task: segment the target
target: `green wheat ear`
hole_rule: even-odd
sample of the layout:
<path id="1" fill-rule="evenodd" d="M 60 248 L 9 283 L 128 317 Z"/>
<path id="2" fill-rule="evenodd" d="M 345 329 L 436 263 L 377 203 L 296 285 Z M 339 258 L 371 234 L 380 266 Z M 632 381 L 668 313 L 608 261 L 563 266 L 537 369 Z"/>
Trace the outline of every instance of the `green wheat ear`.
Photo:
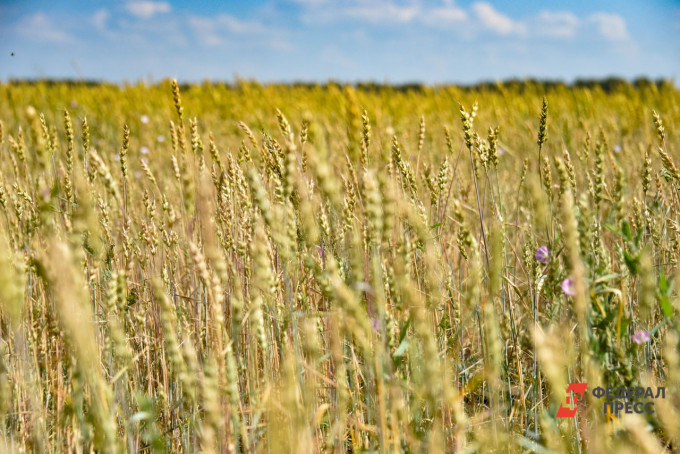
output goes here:
<path id="1" fill-rule="evenodd" d="M 548 107 L 548 103 L 546 98 L 544 97 L 542 102 L 542 106 L 540 115 L 539 120 L 539 130 L 537 138 L 537 142 L 540 149 L 547 140 L 547 129 Z"/>

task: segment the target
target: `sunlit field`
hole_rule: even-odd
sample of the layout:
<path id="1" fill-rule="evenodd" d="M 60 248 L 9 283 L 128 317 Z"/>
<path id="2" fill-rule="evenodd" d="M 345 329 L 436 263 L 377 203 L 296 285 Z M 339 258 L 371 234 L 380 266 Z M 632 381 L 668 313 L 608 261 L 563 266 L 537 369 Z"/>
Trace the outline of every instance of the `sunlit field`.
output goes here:
<path id="1" fill-rule="evenodd" d="M 545 84 L 521 82 L 466 87 L 305 85 L 209 84 L 181 86 L 168 80 L 152 86 L 57 83 L 5 83 L 0 86 L 0 452 L 222 452 L 226 453 L 491 452 L 658 452 L 680 450 L 680 298 L 676 282 L 680 273 L 680 92 L 670 83 Z M 587 384 L 584 392 L 566 393 L 569 384 Z"/>

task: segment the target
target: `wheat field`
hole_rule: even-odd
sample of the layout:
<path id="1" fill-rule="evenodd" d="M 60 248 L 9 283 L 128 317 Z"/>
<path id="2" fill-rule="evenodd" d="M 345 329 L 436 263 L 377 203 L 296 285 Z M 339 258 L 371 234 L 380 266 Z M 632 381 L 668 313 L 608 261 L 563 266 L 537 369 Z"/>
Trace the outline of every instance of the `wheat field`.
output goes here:
<path id="1" fill-rule="evenodd" d="M 169 80 L 153 85 L 9 82 L 0 85 L 0 452 L 217 452 L 232 453 L 647 452 L 680 450 L 680 301 L 675 282 L 680 271 L 680 92 L 670 83 L 652 83 L 569 86 L 528 81 L 472 87 L 438 86 L 261 85 L 251 81 L 180 86 Z M 630 401 L 653 402 L 653 411 L 606 411 L 622 399 L 598 397 L 596 389 L 653 389 L 657 397 Z M 588 383 L 573 418 L 557 418 L 569 383 Z"/>

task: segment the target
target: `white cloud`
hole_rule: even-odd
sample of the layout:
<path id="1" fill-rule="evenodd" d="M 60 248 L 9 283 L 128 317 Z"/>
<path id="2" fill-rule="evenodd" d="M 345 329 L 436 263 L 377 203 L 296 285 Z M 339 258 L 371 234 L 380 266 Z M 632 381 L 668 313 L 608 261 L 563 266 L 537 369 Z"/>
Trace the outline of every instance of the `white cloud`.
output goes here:
<path id="1" fill-rule="evenodd" d="M 625 41 L 629 39 L 626 21 L 621 16 L 611 13 L 598 12 L 600 13 L 595 13 L 589 16 L 588 20 L 596 25 L 597 28 L 600 35 L 609 40 L 614 41 Z"/>
<path id="2" fill-rule="evenodd" d="M 143 19 L 150 18 L 160 13 L 169 13 L 172 9 L 169 3 L 165 2 L 143 1 L 134 1 L 126 3 L 126 10 L 133 15 Z"/>
<path id="3" fill-rule="evenodd" d="M 17 32 L 26 37 L 35 40 L 44 42 L 61 43 L 68 43 L 74 41 L 73 36 L 63 30 L 61 30 L 54 25 L 49 17 L 44 12 L 39 12 L 20 21 L 17 25 Z"/>
<path id="4" fill-rule="evenodd" d="M 223 40 L 217 32 L 216 29 L 217 28 L 216 23 L 212 18 L 192 17 L 189 20 L 189 24 L 194 30 L 205 45 L 212 46 L 217 46 L 223 44 Z"/>
<path id="5" fill-rule="evenodd" d="M 189 24 L 194 30 L 204 44 L 211 46 L 217 46 L 225 43 L 224 34 L 241 35 L 264 35 L 267 30 L 262 24 L 256 21 L 251 21 L 241 20 L 226 14 L 222 14 L 215 17 L 201 17 L 195 16 L 189 18 Z"/>
<path id="6" fill-rule="evenodd" d="M 399 1 L 395 0 L 347 0 L 335 2 L 323 0 L 293 0 L 303 8 L 302 20 L 309 24 L 329 23 L 348 18 L 371 23 L 391 23 L 402 24 L 411 22 L 424 13 L 420 5 L 420 0 Z"/>
<path id="7" fill-rule="evenodd" d="M 106 30 L 106 25 L 110 16 L 109 12 L 105 8 L 96 12 L 92 17 L 92 22 L 98 30 Z"/>
<path id="8" fill-rule="evenodd" d="M 451 1 L 447 1 L 444 6 L 432 9 L 424 14 L 424 22 L 461 22 L 468 19 L 468 14 L 462 9 L 458 7 Z"/>
<path id="9" fill-rule="evenodd" d="M 468 17 L 466 11 L 455 5 L 454 0 L 444 0 L 440 6 L 430 6 L 420 0 L 347 0 L 335 2 L 327 0 L 291 0 L 303 8 L 302 19 L 309 24 L 329 23 L 348 18 L 370 23 L 397 24 L 420 23 L 431 25 L 448 25 L 465 21 Z"/>
<path id="10" fill-rule="evenodd" d="M 347 0 L 343 1 L 317 0 L 290 0 L 302 7 L 302 20 L 309 24 L 329 23 L 349 18 L 368 23 L 403 24 L 424 24 L 430 26 L 447 27 L 456 24 L 455 31 L 466 36 L 473 36 L 482 31 L 491 32 L 497 35 L 526 37 L 531 36 L 550 36 L 558 38 L 566 38 L 575 36 L 583 21 L 570 12 L 545 10 L 524 20 L 516 19 L 502 13 L 486 1 L 475 2 L 468 8 L 459 7 L 454 0 L 443 0 L 437 5 L 419 0 Z"/>
<path id="11" fill-rule="evenodd" d="M 165 43 L 175 47 L 184 48 L 188 45 L 185 30 L 186 19 L 172 14 L 166 14 L 162 16 L 152 17 L 146 20 L 136 20 L 124 15 L 117 14 L 108 9 L 103 8 L 85 18 L 95 31 L 96 30 L 98 42 L 114 45 L 118 47 L 135 46 L 161 46 Z M 77 36 L 90 37 L 83 33 Z"/>
<path id="12" fill-rule="evenodd" d="M 225 14 L 217 16 L 216 20 L 217 24 L 232 33 L 239 34 L 244 34 L 261 33 L 265 31 L 265 27 L 260 23 L 256 21 L 251 21 L 241 20 Z"/>
<path id="13" fill-rule="evenodd" d="M 558 39 L 572 39 L 585 32 L 587 24 L 606 40 L 621 42 L 630 40 L 625 20 L 617 14 L 600 12 L 584 17 L 568 11 L 545 10 L 523 17 L 512 17 L 501 12 L 487 0 L 476 1 L 466 7 L 458 6 L 455 0 L 426 1 L 422 0 L 287 0 L 300 6 L 300 16 L 303 22 L 320 26 L 324 24 L 352 20 L 369 24 L 381 24 L 399 26 L 407 25 L 415 27 L 431 26 L 445 29 L 469 39 L 482 34 L 524 38 L 547 37 Z M 213 17 L 194 17 L 189 19 L 190 24 L 205 44 L 218 45 L 226 42 L 225 34 L 260 34 L 264 36 L 271 33 L 259 22 L 243 20 L 226 14 Z"/>
<path id="14" fill-rule="evenodd" d="M 327 3 L 327 1 L 325 0 L 290 0 L 294 3 L 299 4 L 305 6 L 316 6 L 321 5 Z"/>
<path id="15" fill-rule="evenodd" d="M 540 35 L 561 38 L 569 38 L 575 35 L 580 24 L 580 20 L 573 14 L 569 12 L 547 11 L 545 10 L 540 12 L 536 18 L 537 22 L 537 31 Z"/>
<path id="16" fill-rule="evenodd" d="M 359 19 L 365 20 L 371 22 L 388 22 L 407 23 L 412 21 L 420 12 L 420 8 L 417 4 L 401 5 L 388 1 L 377 1 L 375 2 L 361 2 L 358 5 L 350 7 L 345 10 L 345 15 Z"/>
<path id="17" fill-rule="evenodd" d="M 522 23 L 514 20 L 496 10 L 491 4 L 484 2 L 475 2 L 471 7 L 478 19 L 484 27 L 495 32 L 500 35 L 526 35 L 527 31 L 526 26 Z"/>

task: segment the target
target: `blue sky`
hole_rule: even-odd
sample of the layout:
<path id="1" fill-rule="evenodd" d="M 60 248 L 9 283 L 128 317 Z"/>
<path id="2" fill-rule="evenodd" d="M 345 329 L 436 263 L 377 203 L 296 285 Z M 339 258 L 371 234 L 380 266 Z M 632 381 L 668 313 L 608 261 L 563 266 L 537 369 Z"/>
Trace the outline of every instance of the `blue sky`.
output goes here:
<path id="1" fill-rule="evenodd" d="M 233 80 L 235 76 L 263 81 L 350 81 L 460 83 L 521 77 L 555 78 L 571 81 L 579 77 L 620 76 L 630 78 L 638 76 L 680 78 L 680 0 L 614 1 L 566 1 L 360 0 L 325 0 L 211 1 L 194 2 L 122 0 L 4 1 L 0 2 L 0 78 L 70 78 L 101 79 L 115 82 L 177 78 L 184 81 Z"/>

